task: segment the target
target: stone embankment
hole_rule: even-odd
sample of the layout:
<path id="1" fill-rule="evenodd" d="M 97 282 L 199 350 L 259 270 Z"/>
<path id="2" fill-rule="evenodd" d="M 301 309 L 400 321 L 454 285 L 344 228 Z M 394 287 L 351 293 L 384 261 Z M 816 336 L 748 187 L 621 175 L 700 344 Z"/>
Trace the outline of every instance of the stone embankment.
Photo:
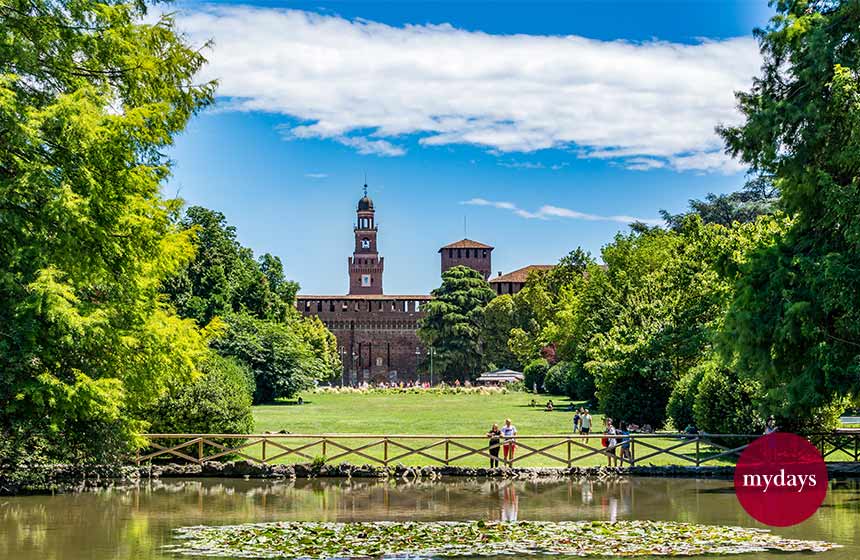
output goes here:
<path id="1" fill-rule="evenodd" d="M 197 464 L 156 464 L 141 466 L 110 466 L 78 467 L 62 465 L 47 466 L 33 478 L 34 483 L 13 482 L 0 473 L 0 495 L 84 490 L 99 487 L 132 485 L 148 479 L 173 478 L 199 478 L 204 477 L 270 479 L 345 478 L 381 479 L 410 481 L 417 480 L 439 480 L 446 477 L 477 478 L 536 479 L 605 479 L 619 477 L 672 477 L 732 479 L 734 469 L 729 466 L 638 466 L 634 467 L 504 468 L 499 469 L 449 466 L 434 466 L 416 467 L 400 465 L 385 467 L 368 465 L 326 464 L 266 465 L 248 461 L 232 461 Z M 860 463 L 828 463 L 828 474 L 831 479 L 860 478 Z"/>

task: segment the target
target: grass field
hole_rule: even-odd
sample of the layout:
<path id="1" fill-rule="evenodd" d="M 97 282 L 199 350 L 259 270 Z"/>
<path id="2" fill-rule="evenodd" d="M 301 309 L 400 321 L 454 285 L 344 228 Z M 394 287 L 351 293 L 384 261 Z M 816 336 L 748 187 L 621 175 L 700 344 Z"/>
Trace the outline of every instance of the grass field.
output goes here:
<path id="1" fill-rule="evenodd" d="M 316 434 L 325 433 L 412 434 L 456 435 L 480 435 L 486 433 L 494 422 L 501 425 L 505 418 L 511 418 L 520 434 L 571 434 L 573 413 L 559 410 L 547 413 L 542 409 L 548 397 L 540 396 L 536 399 L 541 406 L 530 408 L 529 403 L 535 395 L 524 393 L 492 394 L 451 394 L 447 395 L 429 394 L 334 394 L 319 393 L 304 395 L 305 404 L 286 403 L 253 407 L 257 432 L 286 430 L 295 433 Z M 570 404 L 569 400 L 552 398 L 556 407 L 563 408 Z M 594 414 L 595 426 L 602 426 L 602 417 Z"/>
<path id="2" fill-rule="evenodd" d="M 305 402 L 301 406 L 293 402 L 253 407 L 257 433 L 287 431 L 293 434 L 317 434 L 330 433 L 349 434 L 412 435 L 483 436 L 494 422 L 502 424 L 505 418 L 511 418 L 520 436 L 537 435 L 553 435 L 566 436 L 571 434 L 573 413 L 564 409 L 572 402 L 562 398 L 552 398 L 557 410 L 547 413 L 543 407 L 548 397 L 522 393 L 480 395 L 476 394 L 344 394 L 317 393 L 304 395 Z M 547 457 L 533 454 L 518 466 L 563 466 Z M 343 451 L 330 446 L 324 455 L 320 445 L 302 451 L 309 455 L 333 457 Z M 660 455 L 647 460 L 644 464 L 689 464 L 667 455 Z M 486 466 L 487 458 L 472 455 L 455 463 L 465 466 Z M 434 464 L 429 458 L 413 455 L 398 461 L 408 465 Z M 606 457 L 592 456 L 575 463 L 582 466 L 606 464 Z M 335 462 L 366 463 L 367 459 L 356 454 L 338 458 Z M 558 440 L 526 440 L 520 442 L 538 448 Z M 677 439 L 648 440 L 661 448 L 677 444 Z M 364 451 L 368 455 L 379 457 L 383 455 L 383 447 L 379 445 Z M 485 440 L 464 441 L 470 448 L 486 448 Z M 594 430 L 601 431 L 603 424 L 601 415 L 593 414 Z M 566 458 L 567 448 L 563 445 L 551 451 L 553 455 Z M 430 444 L 433 440 L 404 441 L 413 447 Z M 373 440 L 341 440 L 351 446 L 357 446 Z M 391 445 L 388 457 L 394 457 L 405 451 Z M 290 447 L 313 442 L 309 440 L 290 440 Z M 307 459 L 291 456 L 277 462 L 293 462 Z M 441 457 L 441 447 L 427 452 Z M 641 447 L 638 455 L 644 456 L 652 451 Z M 573 447 L 574 457 L 587 451 Z M 465 451 L 459 448 L 450 451 L 452 457 Z M 534 397 L 538 403 L 537 408 L 528 405 Z M 693 453 L 688 446 L 677 453 Z M 600 446 L 596 437 L 589 443 L 593 446 Z M 270 448 L 269 457 L 281 450 Z M 256 448 L 248 453 L 260 457 Z M 529 452 L 521 447 L 520 454 Z M 725 464 L 729 461 L 724 461 L 710 464 Z"/>

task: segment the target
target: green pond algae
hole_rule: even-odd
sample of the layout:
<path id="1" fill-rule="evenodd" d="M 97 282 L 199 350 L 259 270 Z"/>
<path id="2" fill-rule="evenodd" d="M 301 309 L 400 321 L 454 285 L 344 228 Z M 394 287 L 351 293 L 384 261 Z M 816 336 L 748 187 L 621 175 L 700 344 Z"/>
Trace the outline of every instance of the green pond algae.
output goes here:
<path id="1" fill-rule="evenodd" d="M 656 521 L 491 522 L 479 521 L 445 522 L 370 522 L 342 523 L 320 522 L 282 522 L 219 526 L 200 526 L 179 528 L 176 533 L 178 543 L 169 547 L 173 552 L 186 555 L 240 558 L 306 558 L 310 559 L 365 558 L 389 556 L 432 557 L 516 555 L 610 556 L 615 557 L 720 555 L 767 551 L 790 552 L 823 552 L 839 546 L 831 543 L 783 538 L 764 529 Z"/>

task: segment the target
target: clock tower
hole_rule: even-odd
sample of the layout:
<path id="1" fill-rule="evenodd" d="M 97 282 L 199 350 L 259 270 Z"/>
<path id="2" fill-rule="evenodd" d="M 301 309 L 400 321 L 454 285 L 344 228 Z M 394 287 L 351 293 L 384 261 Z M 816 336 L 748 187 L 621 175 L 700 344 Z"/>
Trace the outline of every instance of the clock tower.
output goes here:
<path id="1" fill-rule="evenodd" d="M 367 185 L 364 184 L 364 196 L 358 201 L 357 210 L 357 219 L 354 229 L 355 244 L 353 256 L 348 259 L 349 279 L 349 295 L 381 295 L 383 291 L 382 279 L 384 264 L 384 259 L 379 256 L 377 246 L 377 227 L 375 223 L 375 213 L 373 201 L 367 196 Z"/>

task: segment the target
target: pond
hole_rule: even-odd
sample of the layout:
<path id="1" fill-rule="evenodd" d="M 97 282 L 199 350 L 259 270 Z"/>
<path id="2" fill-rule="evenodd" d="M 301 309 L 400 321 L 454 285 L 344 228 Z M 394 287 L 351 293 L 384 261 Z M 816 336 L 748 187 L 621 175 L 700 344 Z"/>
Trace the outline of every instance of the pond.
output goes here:
<path id="1" fill-rule="evenodd" d="M 624 478 L 609 481 L 551 480 L 523 481 L 495 480 L 448 480 L 410 483 L 355 479 L 351 480 L 325 479 L 286 481 L 191 479 L 144 482 L 137 487 L 48 496 L 0 497 L 0 558 L 23 560 L 161 560 L 178 557 L 163 547 L 176 543 L 175 528 L 203 524 L 216 525 L 272 521 L 402 521 L 515 520 L 554 521 L 581 520 L 633 520 L 644 519 L 757 527 L 737 503 L 730 481 L 646 478 Z M 752 553 L 737 558 L 815 557 L 824 560 L 860 559 L 860 487 L 857 482 L 832 482 L 825 504 L 814 516 L 798 526 L 773 530 L 777 534 L 794 538 L 837 542 L 844 548 L 816 554 Z"/>

